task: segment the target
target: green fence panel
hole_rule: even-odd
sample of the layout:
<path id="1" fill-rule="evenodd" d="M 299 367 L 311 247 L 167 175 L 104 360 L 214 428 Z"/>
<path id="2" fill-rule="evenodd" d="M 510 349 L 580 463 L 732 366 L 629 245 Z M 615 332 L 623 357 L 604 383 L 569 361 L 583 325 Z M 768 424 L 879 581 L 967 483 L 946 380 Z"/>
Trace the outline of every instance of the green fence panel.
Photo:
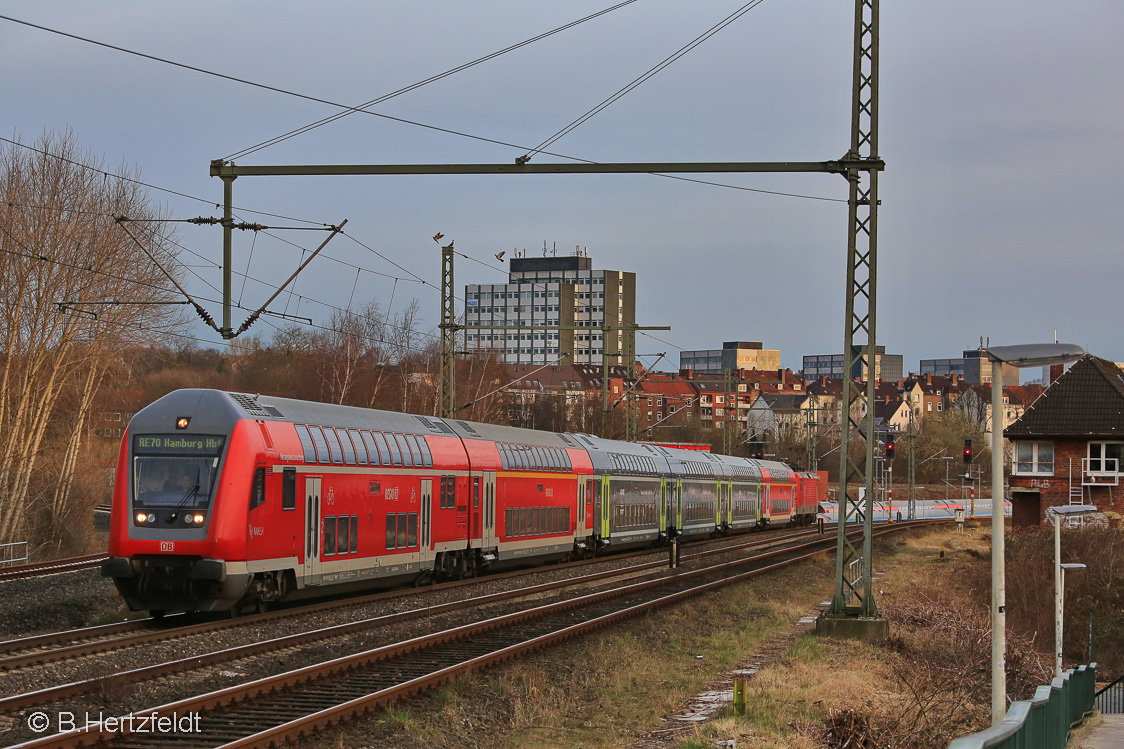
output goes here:
<path id="1" fill-rule="evenodd" d="M 1095 695 L 1096 663 L 1068 670 L 1062 677 L 1055 678 L 1051 684 L 1038 687 L 1032 699 L 1014 702 L 1000 723 L 981 732 L 957 739 L 949 745 L 949 749 L 1064 749 L 1070 728 L 1093 710 Z"/>

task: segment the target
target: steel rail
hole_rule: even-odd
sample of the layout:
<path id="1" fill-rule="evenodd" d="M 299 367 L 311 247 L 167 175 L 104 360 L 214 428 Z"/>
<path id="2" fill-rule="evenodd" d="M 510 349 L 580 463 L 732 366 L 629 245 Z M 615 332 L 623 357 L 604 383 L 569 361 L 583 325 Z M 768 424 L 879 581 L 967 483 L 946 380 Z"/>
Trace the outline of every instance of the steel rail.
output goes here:
<path id="1" fill-rule="evenodd" d="M 77 557 L 33 563 L 4 568 L 0 568 L 0 582 L 16 579 L 80 570 L 99 566 L 107 557 L 104 553 Z"/>
<path id="2" fill-rule="evenodd" d="M 248 714 L 224 720 L 217 736 L 205 740 L 233 747 L 265 746 L 291 738 L 448 680 L 452 675 L 493 663 L 545 645 L 690 596 L 779 568 L 829 550 L 835 541 L 830 536 L 808 543 L 710 567 L 540 606 L 404 641 L 186 699 L 131 714 L 136 717 L 180 715 L 231 705 L 257 697 Z M 266 703 L 267 695 L 285 699 L 279 690 L 314 682 L 410 653 L 421 657 L 430 671 L 371 692 L 366 686 L 346 687 L 338 682 L 329 685 L 329 697 L 306 695 L 293 699 L 301 705 L 272 707 Z M 78 747 L 121 738 L 128 744 L 136 737 L 113 730 L 95 727 L 46 737 L 17 745 L 22 749 L 51 746 Z M 567 614 L 557 629 L 529 635 L 503 634 L 502 628 L 520 626 L 577 609 L 581 611 Z M 646 593 L 665 586 L 676 587 L 691 586 L 601 613 L 592 610 L 615 599 Z M 295 711 L 302 716 L 278 721 L 266 717 L 273 724 L 246 736 L 246 727 L 262 722 L 264 716 Z M 456 655 L 467 648 L 468 638 L 487 634 L 472 647 L 487 651 L 466 658 Z M 919 520 L 881 529 L 880 534 L 930 524 Z M 783 560 L 727 576 L 723 575 L 745 565 L 757 565 L 782 556 Z M 453 663 L 433 668 L 433 660 L 455 656 Z M 364 694 L 340 702 L 340 696 L 359 688 Z M 160 737 L 145 733 L 142 746 L 154 745 Z M 428 650 L 460 642 L 455 651 Z M 574 623 L 573 618 L 594 611 L 591 619 Z M 316 708 L 325 698 L 336 704 Z M 519 641 L 504 644 L 503 639 L 513 637 Z M 718 580 L 704 579 L 718 573 Z M 400 664 L 399 671 L 410 669 Z"/>
<path id="3" fill-rule="evenodd" d="M 400 588 L 356 597 L 347 597 L 295 606 L 266 613 L 237 618 L 188 624 L 169 628 L 156 626 L 158 622 L 176 622 L 188 616 L 181 614 L 159 620 L 147 618 L 41 635 L 37 635 L 0 642 L 0 655 L 11 654 L 0 658 L 0 672 L 97 654 L 148 643 L 166 641 L 204 633 L 244 627 L 310 613 L 362 605 L 413 595 L 419 589 Z M 553 570 L 585 566 L 606 561 L 658 553 L 645 549 L 613 556 L 572 562 L 547 568 Z M 781 542 L 805 535 L 811 531 L 805 530 L 774 537 L 759 537 L 743 544 L 731 545 L 720 549 L 741 549 Z M 543 568 L 513 570 L 487 576 L 487 580 L 498 580 L 530 574 Z M 428 590 L 440 590 L 473 584 L 478 578 L 429 585 Z M 66 642 L 71 643 L 50 650 L 35 649 Z M 653 562 L 653 566 L 661 566 L 665 562 Z M 97 639 L 118 634 L 125 636 Z M 712 552 L 696 552 L 704 555 Z"/>

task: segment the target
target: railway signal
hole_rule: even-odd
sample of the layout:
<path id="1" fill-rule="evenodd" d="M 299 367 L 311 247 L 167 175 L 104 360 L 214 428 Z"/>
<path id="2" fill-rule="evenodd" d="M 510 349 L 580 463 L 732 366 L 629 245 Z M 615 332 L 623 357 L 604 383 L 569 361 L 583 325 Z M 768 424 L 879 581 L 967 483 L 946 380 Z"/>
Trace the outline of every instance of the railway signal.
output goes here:
<path id="1" fill-rule="evenodd" d="M 754 459 L 761 460 L 764 458 L 764 442 L 756 441 L 752 441 L 748 443 L 749 449 L 750 457 Z"/>
<path id="2" fill-rule="evenodd" d="M 972 439 L 965 439 L 964 441 L 963 460 L 964 464 L 971 464 L 973 459 Z"/>
<path id="3" fill-rule="evenodd" d="M 895 452 L 895 445 L 893 439 L 889 439 L 886 443 L 885 448 L 885 456 L 887 460 L 892 460 L 894 456 Z"/>

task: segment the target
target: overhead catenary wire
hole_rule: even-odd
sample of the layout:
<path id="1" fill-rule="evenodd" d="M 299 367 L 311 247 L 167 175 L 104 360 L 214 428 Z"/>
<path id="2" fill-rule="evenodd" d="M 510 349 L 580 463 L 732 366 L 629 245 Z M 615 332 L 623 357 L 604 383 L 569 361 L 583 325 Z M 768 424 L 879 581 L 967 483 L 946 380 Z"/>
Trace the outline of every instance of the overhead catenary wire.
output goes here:
<path id="1" fill-rule="evenodd" d="M 251 81 L 142 53 L 0 14 L 0 20 L 5 20 L 139 57 L 204 74 L 298 98 L 323 104 L 353 113 L 363 114 L 389 121 L 512 149 L 527 153 L 531 147 L 390 115 L 335 102 L 321 98 Z M 847 203 L 845 199 L 755 188 L 669 174 L 632 170 L 625 167 L 618 167 L 621 174 L 644 174 L 657 177 L 753 193 L 837 203 Z M 596 161 L 540 149 L 539 153 L 574 162 L 589 164 L 600 164 Z M 140 184 L 217 206 L 213 201 L 192 196 L 134 180 Z M 261 215 L 277 216 L 268 212 L 241 209 Z M 277 217 L 300 221 L 307 220 L 281 216 Z M 101 172 L 108 177 L 113 175 L 107 172 Z"/>
<path id="2" fill-rule="evenodd" d="M 765 0 L 750 0 L 750 1 L 652 67 L 539 144 L 520 159 L 524 163 L 534 155 L 541 152 L 610 106 L 731 24 L 749 11 L 761 4 Z"/>
<path id="3" fill-rule="evenodd" d="M 557 34 L 636 2 L 636 0 L 627 0 L 614 5 L 486 55 L 375 98 L 357 106 L 352 110 L 337 113 L 292 130 L 226 156 L 224 160 L 232 160 L 244 157 L 353 114 L 358 110 L 363 110 L 417 89 Z"/>

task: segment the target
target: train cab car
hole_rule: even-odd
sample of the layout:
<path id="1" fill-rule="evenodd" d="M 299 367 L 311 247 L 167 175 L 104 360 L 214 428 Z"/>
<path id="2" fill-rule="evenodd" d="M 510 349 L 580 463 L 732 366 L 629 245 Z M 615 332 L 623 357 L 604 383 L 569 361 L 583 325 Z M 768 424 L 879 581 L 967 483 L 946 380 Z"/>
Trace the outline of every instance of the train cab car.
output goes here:
<path id="1" fill-rule="evenodd" d="M 793 525 L 802 526 L 810 525 L 815 521 L 818 507 L 821 497 L 826 498 L 825 484 L 819 472 L 803 471 L 805 472 L 797 472 L 797 485 Z"/>
<path id="2" fill-rule="evenodd" d="M 598 547 L 626 548 L 656 543 L 667 537 L 666 515 L 668 480 L 671 476 L 668 463 L 659 448 L 648 445 L 605 439 L 585 434 L 570 434 L 587 454 L 592 466 L 594 490 L 592 536 Z"/>

